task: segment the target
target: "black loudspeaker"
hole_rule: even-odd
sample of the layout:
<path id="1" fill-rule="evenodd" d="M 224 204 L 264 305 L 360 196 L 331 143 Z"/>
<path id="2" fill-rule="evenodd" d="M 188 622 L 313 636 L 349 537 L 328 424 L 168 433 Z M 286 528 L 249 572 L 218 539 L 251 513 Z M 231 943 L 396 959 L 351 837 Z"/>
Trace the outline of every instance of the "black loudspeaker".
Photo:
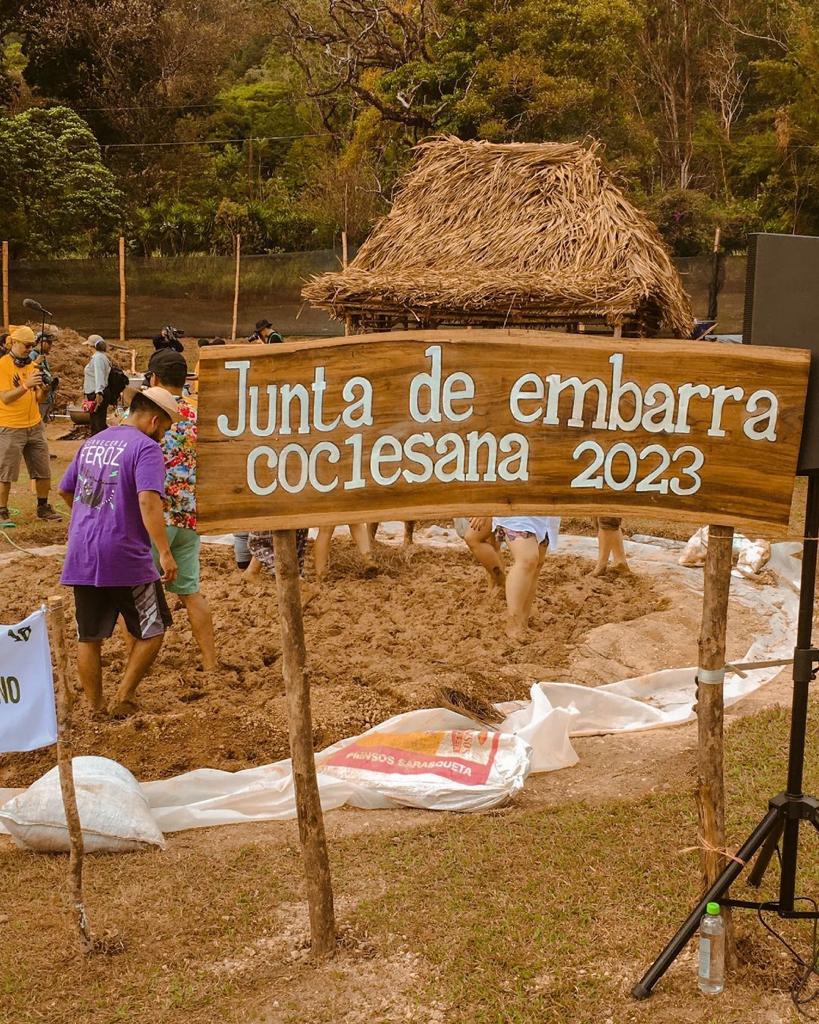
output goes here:
<path id="1" fill-rule="evenodd" d="M 812 355 L 798 472 L 804 474 L 819 470 L 819 237 L 758 233 L 749 236 L 744 318 L 743 343 L 809 349 Z"/>

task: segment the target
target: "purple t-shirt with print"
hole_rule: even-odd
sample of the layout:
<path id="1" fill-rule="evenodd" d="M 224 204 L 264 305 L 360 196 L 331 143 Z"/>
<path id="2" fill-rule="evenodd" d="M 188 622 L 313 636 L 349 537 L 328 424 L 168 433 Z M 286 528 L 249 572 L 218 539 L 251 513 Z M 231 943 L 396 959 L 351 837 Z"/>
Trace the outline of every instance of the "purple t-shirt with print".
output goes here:
<path id="1" fill-rule="evenodd" d="M 165 466 L 160 445 L 135 427 L 122 425 L 106 429 L 86 441 L 78 451 L 61 481 L 60 491 L 74 494 L 66 558 L 61 581 L 65 585 L 105 587 L 134 587 L 160 578 L 152 560 L 150 539 L 141 517 L 138 496 L 141 491 L 154 491 L 164 497 Z"/>

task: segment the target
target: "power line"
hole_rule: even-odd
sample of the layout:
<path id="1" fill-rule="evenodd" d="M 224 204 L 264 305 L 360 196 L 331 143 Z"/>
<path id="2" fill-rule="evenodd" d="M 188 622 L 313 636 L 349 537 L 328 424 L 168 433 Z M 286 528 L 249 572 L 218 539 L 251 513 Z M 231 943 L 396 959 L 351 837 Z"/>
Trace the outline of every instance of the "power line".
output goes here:
<path id="1" fill-rule="evenodd" d="M 220 145 L 243 142 L 284 141 L 290 141 L 308 138 L 330 136 L 334 134 L 326 131 L 299 134 L 295 135 L 271 136 L 256 137 L 252 136 L 203 140 L 152 142 L 121 143 L 102 145 L 104 149 L 171 147 L 176 147 L 208 145 Z"/>
<path id="2" fill-rule="evenodd" d="M 74 111 L 79 113 L 112 111 L 127 110 L 153 110 L 176 109 L 209 109 L 219 105 L 223 101 L 219 100 L 214 100 L 209 103 L 193 104 L 159 104 L 143 105 L 139 104 L 131 105 L 120 105 L 89 107 L 71 107 Z"/>

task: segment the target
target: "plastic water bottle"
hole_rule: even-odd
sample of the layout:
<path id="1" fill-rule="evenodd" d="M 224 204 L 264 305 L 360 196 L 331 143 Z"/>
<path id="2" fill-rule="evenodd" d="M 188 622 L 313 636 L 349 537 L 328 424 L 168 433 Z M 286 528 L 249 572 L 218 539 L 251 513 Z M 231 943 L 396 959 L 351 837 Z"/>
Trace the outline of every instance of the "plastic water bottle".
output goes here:
<path id="1" fill-rule="evenodd" d="M 720 903 L 709 902 L 701 922 L 700 933 L 698 979 L 699 990 L 706 995 L 718 995 L 724 990 L 725 924 L 720 912 Z"/>

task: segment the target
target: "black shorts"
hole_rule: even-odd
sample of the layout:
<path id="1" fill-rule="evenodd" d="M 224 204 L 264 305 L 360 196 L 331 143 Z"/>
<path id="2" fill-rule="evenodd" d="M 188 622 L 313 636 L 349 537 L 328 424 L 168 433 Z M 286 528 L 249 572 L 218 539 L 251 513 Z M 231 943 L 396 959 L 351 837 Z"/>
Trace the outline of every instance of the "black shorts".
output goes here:
<path id="1" fill-rule="evenodd" d="M 127 630 L 134 638 L 146 640 L 163 634 L 172 624 L 172 618 L 161 582 L 157 581 L 133 587 L 110 587 L 74 586 L 78 640 L 82 642 L 98 642 L 111 636 L 119 616 L 123 617 Z"/>

